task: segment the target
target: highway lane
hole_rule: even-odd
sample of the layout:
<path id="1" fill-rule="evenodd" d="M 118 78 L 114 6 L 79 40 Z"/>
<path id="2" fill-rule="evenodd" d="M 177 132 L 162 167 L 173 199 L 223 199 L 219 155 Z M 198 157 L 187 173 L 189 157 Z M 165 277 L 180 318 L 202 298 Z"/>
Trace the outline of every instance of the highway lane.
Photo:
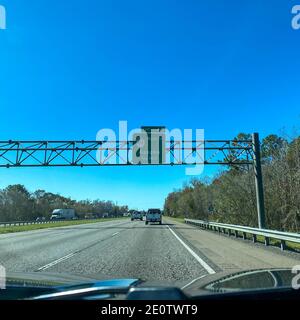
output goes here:
<path id="1" fill-rule="evenodd" d="M 180 285 L 197 277 L 207 274 L 206 270 L 195 258 L 174 236 L 170 231 L 167 225 L 150 225 L 146 226 L 143 222 L 134 222 L 127 226 L 123 226 L 123 230 L 105 242 L 100 242 L 96 245 L 87 249 L 56 265 L 50 268 L 52 272 L 63 272 L 63 269 L 75 274 L 82 274 L 86 273 L 91 275 L 98 273 L 113 277 L 126 278 L 138 278 L 146 280 L 164 282 L 171 282 Z"/>
<path id="2" fill-rule="evenodd" d="M 150 225 L 146 226 L 144 221 L 129 221 L 120 220 L 113 222 L 106 222 L 40 230 L 10 234 L 0 235 L 0 263 L 5 266 L 8 272 L 43 272 L 76 274 L 94 276 L 120 278 L 131 277 L 154 281 L 162 281 L 175 283 L 181 285 L 197 277 L 207 274 L 207 270 L 203 266 L 203 261 L 199 261 L 192 254 L 175 236 L 170 230 L 169 225 Z"/>
<path id="3" fill-rule="evenodd" d="M 65 273 L 92 276 L 99 278 L 139 278 L 159 283 L 166 282 L 181 286 L 196 278 L 205 276 L 209 273 L 218 272 L 225 270 L 248 269 L 270 267 L 291 267 L 300 263 L 299 254 L 282 253 L 280 250 L 233 239 L 165 218 L 162 225 L 147 225 L 142 221 L 117 220 L 98 223 L 47 229 L 0 235 L 0 263 L 5 266 L 8 272 Z"/>
<path id="4" fill-rule="evenodd" d="M 72 226 L 37 230 L 25 232 L 15 233 L 0 235 L 0 263 L 6 267 L 8 271 L 36 271 L 41 266 L 49 262 L 60 258 L 68 254 L 72 251 L 81 250 L 99 241 L 103 241 L 112 234 L 115 230 L 119 231 L 121 226 L 128 224 L 128 221 L 118 220 L 98 223 L 94 224 L 87 224 Z"/>

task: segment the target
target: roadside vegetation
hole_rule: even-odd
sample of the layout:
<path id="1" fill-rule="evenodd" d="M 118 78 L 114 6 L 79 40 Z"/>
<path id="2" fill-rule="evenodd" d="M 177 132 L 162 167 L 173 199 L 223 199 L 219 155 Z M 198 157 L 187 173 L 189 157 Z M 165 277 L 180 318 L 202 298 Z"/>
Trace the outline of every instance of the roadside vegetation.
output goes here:
<path id="1" fill-rule="evenodd" d="M 184 223 L 185 221 L 184 222 L 185 217 L 172 217 L 168 216 L 168 217 L 172 222 L 172 220 L 176 222 Z"/>
<path id="2" fill-rule="evenodd" d="M 0 222 L 21 221 L 32 221 L 39 217 L 43 217 L 47 220 L 49 220 L 52 212 L 55 209 L 61 209 L 70 208 L 75 209 L 77 217 L 80 219 L 89 218 L 98 218 L 107 217 L 111 218 L 120 217 L 129 210 L 127 206 L 119 206 L 110 201 L 94 200 L 95 201 L 87 200 L 78 201 L 64 197 L 58 194 L 51 193 L 44 190 L 38 190 L 32 193 L 27 190 L 24 185 L 17 185 L 10 185 L 6 188 L 0 191 Z"/>
<path id="3" fill-rule="evenodd" d="M 185 185 L 180 189 L 169 194 L 165 201 L 164 208 L 165 215 L 172 217 L 183 217 L 200 219 L 226 223 L 238 224 L 256 227 L 257 223 L 256 198 L 255 192 L 254 175 L 252 166 L 241 166 L 238 165 L 227 168 L 212 179 L 194 179 Z M 266 219 L 267 228 L 295 232 L 300 232 L 300 136 L 293 139 L 271 134 L 262 140 L 262 159 L 265 197 Z M 251 139 L 250 135 L 242 133 L 235 138 L 240 140 L 245 139 Z"/>

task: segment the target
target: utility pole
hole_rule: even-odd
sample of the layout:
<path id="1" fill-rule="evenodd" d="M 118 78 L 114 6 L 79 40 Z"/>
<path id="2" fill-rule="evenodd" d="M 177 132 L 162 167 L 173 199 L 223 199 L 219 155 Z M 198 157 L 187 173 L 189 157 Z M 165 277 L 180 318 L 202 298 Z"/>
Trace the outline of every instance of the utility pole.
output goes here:
<path id="1" fill-rule="evenodd" d="M 264 200 L 263 179 L 262 175 L 261 158 L 259 135 L 258 133 L 253 133 L 252 136 L 252 140 L 254 156 L 254 172 L 255 176 L 256 198 L 257 203 L 258 223 L 258 227 L 262 229 L 265 228 L 265 213 Z"/>

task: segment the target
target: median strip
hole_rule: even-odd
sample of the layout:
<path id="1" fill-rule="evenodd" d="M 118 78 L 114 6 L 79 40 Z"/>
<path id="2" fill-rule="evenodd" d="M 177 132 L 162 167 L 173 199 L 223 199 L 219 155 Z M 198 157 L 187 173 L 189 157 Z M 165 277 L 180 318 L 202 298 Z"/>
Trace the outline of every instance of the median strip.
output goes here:
<path id="1" fill-rule="evenodd" d="M 117 218 L 107 218 L 88 220 L 78 220 L 64 221 L 60 221 L 53 223 L 44 223 L 28 224 L 13 226 L 0 226 L 0 234 L 4 234 L 18 232 L 29 231 L 41 229 L 55 228 L 71 226 L 88 224 L 106 222 L 120 220 L 128 220 L 128 218 L 119 217 Z"/>

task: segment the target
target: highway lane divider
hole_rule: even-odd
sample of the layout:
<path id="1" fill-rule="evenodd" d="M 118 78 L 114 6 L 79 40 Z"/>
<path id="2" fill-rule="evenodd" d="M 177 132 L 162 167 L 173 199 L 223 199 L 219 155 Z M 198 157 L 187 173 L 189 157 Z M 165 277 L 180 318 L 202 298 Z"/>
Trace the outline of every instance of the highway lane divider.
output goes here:
<path id="1" fill-rule="evenodd" d="M 62 257 L 52 261 L 40 267 L 35 271 L 37 272 L 44 271 L 54 266 L 71 258 L 78 254 L 79 254 L 87 249 L 90 249 L 91 247 L 96 245 L 99 244 L 99 240 L 96 241 L 83 248 L 77 250 L 66 255 Z M 105 238 L 100 240 L 102 242 L 116 236 L 116 235 L 120 234 L 120 231 L 112 234 Z M 125 223 L 127 222 L 120 222 L 122 223 L 118 223 L 117 226 Z M 114 225 L 108 225 L 110 226 L 105 226 L 108 228 Z"/>
<path id="2" fill-rule="evenodd" d="M 281 250 L 287 249 L 286 243 L 288 242 L 293 244 L 297 244 L 300 249 L 300 234 L 298 233 L 285 232 L 268 229 L 263 229 L 237 225 L 212 222 L 201 220 L 188 219 L 184 219 L 185 223 L 193 225 L 201 228 L 207 230 L 209 230 L 228 235 L 228 236 L 232 236 L 246 240 L 249 235 L 254 243 L 258 241 L 258 237 L 261 237 L 264 241 L 264 245 L 268 246 L 272 244 L 271 240 L 279 241 L 280 246 Z"/>
<path id="3" fill-rule="evenodd" d="M 47 269 L 52 267 L 53 266 L 54 266 L 59 263 L 64 261 L 74 256 L 77 253 L 71 253 L 67 255 L 51 262 L 37 269 L 37 271 L 42 271 L 47 270 Z"/>

